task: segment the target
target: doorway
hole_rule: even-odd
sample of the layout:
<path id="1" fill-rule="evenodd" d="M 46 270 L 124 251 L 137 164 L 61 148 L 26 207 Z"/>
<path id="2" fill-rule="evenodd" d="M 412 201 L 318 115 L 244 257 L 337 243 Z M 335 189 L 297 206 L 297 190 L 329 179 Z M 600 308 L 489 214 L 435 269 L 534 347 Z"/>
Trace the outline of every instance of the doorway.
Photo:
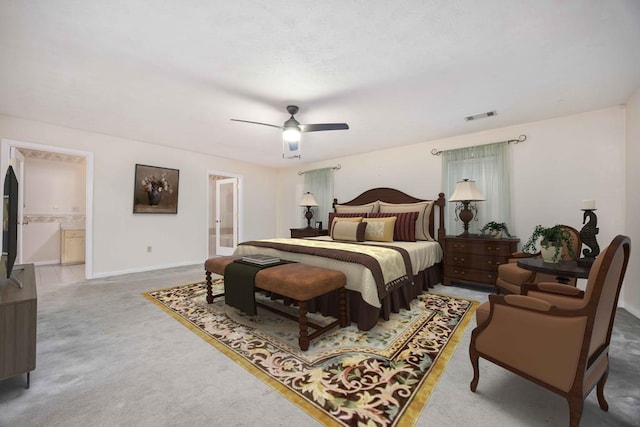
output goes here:
<path id="1" fill-rule="evenodd" d="M 239 224 L 241 224 L 241 202 L 240 183 L 241 177 L 233 174 L 208 171 L 208 227 L 207 231 L 208 239 L 208 246 L 207 251 L 208 257 L 232 255 L 241 237 Z"/>
<path id="2" fill-rule="evenodd" d="M 20 204 L 23 210 L 19 223 L 19 239 L 21 246 L 15 263 L 33 263 L 37 265 L 58 265 L 62 262 L 65 249 L 64 233 L 69 237 L 67 253 L 73 255 L 70 264 L 77 263 L 75 270 L 81 271 L 84 278 L 92 278 L 92 217 L 93 153 L 25 142 L 3 139 L 1 143 L 1 165 L 3 172 L 11 164 L 21 164 L 23 178 L 19 180 Z M 43 186 L 52 193 L 58 188 L 59 199 L 47 199 L 48 193 L 42 191 Z M 38 184 L 45 181 L 46 185 Z"/>

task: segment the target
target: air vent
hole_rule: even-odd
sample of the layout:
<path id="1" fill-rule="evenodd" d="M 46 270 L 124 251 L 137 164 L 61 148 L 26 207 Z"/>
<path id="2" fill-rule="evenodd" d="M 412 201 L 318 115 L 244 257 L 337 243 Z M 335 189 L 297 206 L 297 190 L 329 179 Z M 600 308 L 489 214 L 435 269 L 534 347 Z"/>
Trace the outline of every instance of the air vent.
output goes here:
<path id="1" fill-rule="evenodd" d="M 483 113 L 467 116 L 465 118 L 466 121 L 470 121 L 484 118 L 491 117 L 497 115 L 497 113 L 494 109 L 494 111 L 491 111 Z"/>

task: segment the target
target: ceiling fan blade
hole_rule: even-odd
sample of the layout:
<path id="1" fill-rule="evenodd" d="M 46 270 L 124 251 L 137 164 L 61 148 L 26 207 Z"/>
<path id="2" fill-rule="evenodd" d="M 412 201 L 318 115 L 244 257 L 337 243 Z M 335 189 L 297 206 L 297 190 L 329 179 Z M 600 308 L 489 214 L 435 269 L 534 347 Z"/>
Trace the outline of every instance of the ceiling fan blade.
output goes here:
<path id="1" fill-rule="evenodd" d="M 344 123 L 326 123 L 324 124 L 309 124 L 301 125 L 303 133 L 304 132 L 324 131 L 329 130 L 348 130 L 349 128 L 348 124 Z"/>
<path id="2" fill-rule="evenodd" d="M 236 119 L 231 119 L 229 120 L 234 121 L 248 123 L 261 125 L 268 126 L 280 129 L 283 129 L 282 126 L 275 125 L 258 122 L 244 120 Z"/>

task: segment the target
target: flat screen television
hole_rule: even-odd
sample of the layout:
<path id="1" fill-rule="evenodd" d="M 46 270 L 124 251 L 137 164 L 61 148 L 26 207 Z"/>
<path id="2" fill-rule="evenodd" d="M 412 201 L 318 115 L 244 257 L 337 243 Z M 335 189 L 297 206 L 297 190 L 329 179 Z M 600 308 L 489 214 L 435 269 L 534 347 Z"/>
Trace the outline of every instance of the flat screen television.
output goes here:
<path id="1" fill-rule="evenodd" d="M 2 254 L 2 260 L 0 264 L 0 274 L 8 279 L 12 279 L 15 283 L 22 287 L 20 282 L 12 276 L 17 253 L 17 238 L 18 216 L 18 182 L 12 166 L 9 166 L 5 176 L 3 200 L 3 231 Z"/>

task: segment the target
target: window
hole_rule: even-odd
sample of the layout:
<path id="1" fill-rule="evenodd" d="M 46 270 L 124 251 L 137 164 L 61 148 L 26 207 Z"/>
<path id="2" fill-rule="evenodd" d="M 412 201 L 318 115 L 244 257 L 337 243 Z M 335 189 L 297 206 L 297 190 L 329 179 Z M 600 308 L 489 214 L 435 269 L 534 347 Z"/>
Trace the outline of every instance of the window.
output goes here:
<path id="1" fill-rule="evenodd" d="M 329 212 L 333 212 L 334 168 L 323 168 L 304 172 L 304 192 L 312 192 L 319 206 L 312 208 L 313 214 L 313 221 L 321 221 L 325 229 L 328 225 L 328 218 Z M 306 219 L 304 225 L 306 227 Z"/>
<path id="2" fill-rule="evenodd" d="M 484 224 L 490 221 L 504 222 L 511 227 L 510 172 L 510 151 L 508 142 L 499 143 L 489 144 L 445 151 L 442 154 L 442 180 L 445 197 L 450 197 L 454 190 L 457 182 L 466 178 L 476 181 L 476 184 L 485 197 L 487 201 L 473 202 L 477 207 L 477 213 L 473 221 L 469 225 L 469 233 L 478 233 Z M 457 235 L 463 232 L 462 222 L 455 215 L 455 204 L 452 202 L 447 205 L 445 220 L 446 234 Z"/>

